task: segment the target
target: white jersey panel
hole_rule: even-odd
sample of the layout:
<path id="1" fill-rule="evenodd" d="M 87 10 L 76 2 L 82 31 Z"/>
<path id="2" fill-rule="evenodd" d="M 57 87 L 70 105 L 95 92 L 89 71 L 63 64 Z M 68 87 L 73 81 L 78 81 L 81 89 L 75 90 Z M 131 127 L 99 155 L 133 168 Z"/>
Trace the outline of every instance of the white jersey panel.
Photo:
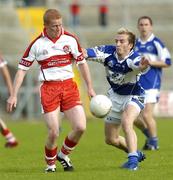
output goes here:
<path id="1" fill-rule="evenodd" d="M 74 76 L 74 74 L 72 70 L 72 66 L 71 65 L 67 65 L 64 69 L 64 67 L 55 67 L 47 69 L 43 69 L 43 70 L 39 72 L 39 76 L 38 79 L 39 81 L 43 81 L 43 79 L 50 80 L 50 79 L 54 81 L 57 80 L 65 80 L 71 78 L 75 77 Z M 43 76 L 45 75 L 46 77 Z M 63 77 L 62 75 L 63 73 Z"/>
<path id="2" fill-rule="evenodd" d="M 48 37 L 43 34 L 40 36 L 29 46 L 24 55 L 18 66 L 18 68 L 25 70 L 28 70 L 32 64 L 35 60 L 39 63 L 40 67 L 39 80 L 41 81 L 62 80 L 63 80 L 75 77 L 72 68 L 72 64 L 74 61 L 78 64 L 86 62 L 83 56 L 80 46 L 75 37 L 74 37 L 70 34 L 66 32 L 62 34 L 56 42 L 54 42 L 48 38 Z"/>

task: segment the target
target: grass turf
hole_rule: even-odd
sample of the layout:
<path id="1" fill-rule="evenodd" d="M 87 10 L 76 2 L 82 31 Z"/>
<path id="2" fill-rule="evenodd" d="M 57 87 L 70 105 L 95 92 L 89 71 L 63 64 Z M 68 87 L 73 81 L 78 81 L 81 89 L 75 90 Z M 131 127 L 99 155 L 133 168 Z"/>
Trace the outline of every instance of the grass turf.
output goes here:
<path id="1" fill-rule="evenodd" d="M 130 171 L 121 169 L 120 166 L 125 162 L 127 157 L 125 153 L 113 147 L 109 146 L 104 143 L 104 125 L 102 120 L 90 120 L 87 124 L 87 130 L 81 140 L 79 145 L 70 156 L 73 162 L 75 168 L 75 172 L 64 172 L 60 164 L 57 162 L 57 173 L 44 173 L 45 164 L 44 159 L 44 145 L 47 131 L 43 122 L 41 121 L 22 121 L 14 122 L 6 121 L 9 127 L 17 137 L 20 143 L 18 147 L 11 149 L 4 148 L 5 139 L 1 136 L 0 139 L 0 179 L 7 180 L 18 180 L 22 179 L 29 180 L 38 180 L 47 179 L 51 180 L 55 179 L 60 180 L 110 180 L 114 179 L 119 180 L 131 180 L 129 179 L 138 180 L 161 180 L 165 179 L 168 180 L 173 178 L 173 170 L 172 172 L 173 164 L 173 145 L 172 141 L 173 131 L 173 121 L 169 120 L 162 120 L 158 120 L 159 143 L 160 149 L 157 151 L 146 151 L 147 159 L 141 163 L 138 171 Z M 68 123 L 64 120 L 62 127 L 62 131 L 58 140 L 58 146 L 60 146 L 69 129 L 70 129 Z M 140 148 L 143 146 L 145 139 L 141 132 L 137 130 L 138 138 L 138 143 Z"/>

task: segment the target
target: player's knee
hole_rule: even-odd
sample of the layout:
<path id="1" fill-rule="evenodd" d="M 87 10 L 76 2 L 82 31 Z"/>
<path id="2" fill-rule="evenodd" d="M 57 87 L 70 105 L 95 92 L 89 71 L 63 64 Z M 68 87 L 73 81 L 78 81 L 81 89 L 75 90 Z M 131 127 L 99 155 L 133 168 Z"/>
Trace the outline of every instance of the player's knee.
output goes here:
<path id="1" fill-rule="evenodd" d="M 74 130 L 79 134 L 83 134 L 85 132 L 86 128 L 86 126 L 84 125 L 79 125 L 77 126 L 76 126 Z"/>

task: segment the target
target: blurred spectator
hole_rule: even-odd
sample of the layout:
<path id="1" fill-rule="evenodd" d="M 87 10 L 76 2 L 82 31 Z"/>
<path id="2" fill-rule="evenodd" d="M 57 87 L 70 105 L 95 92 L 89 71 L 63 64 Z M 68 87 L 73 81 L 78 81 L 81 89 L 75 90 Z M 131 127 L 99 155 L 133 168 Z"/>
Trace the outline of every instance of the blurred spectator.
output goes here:
<path id="1" fill-rule="evenodd" d="M 34 4 L 34 0 L 24 0 L 25 7 L 26 6 L 32 6 Z"/>
<path id="2" fill-rule="evenodd" d="M 4 136 L 6 140 L 5 147 L 9 148 L 14 147 L 18 145 L 18 143 L 15 137 L 10 130 L 2 120 L 1 118 L 0 121 L 0 133 Z M 7 66 L 7 62 L 3 60 L 2 56 L 1 55 L 0 53 L 0 69 L 6 84 L 9 94 L 11 95 L 12 91 L 12 82 L 9 71 Z"/>
<path id="3" fill-rule="evenodd" d="M 160 97 L 160 90 L 161 88 L 163 68 L 167 68 L 171 66 L 171 56 L 168 50 L 164 44 L 159 38 L 154 35 L 153 30 L 153 20 L 148 16 L 140 16 L 137 23 L 138 27 L 138 30 L 141 36 L 137 39 L 135 49 L 138 53 L 148 58 L 150 64 L 150 68 L 144 73 L 140 76 L 140 83 L 143 88 L 145 91 L 145 107 L 141 115 L 142 115 L 142 119 L 143 119 L 147 126 L 146 128 L 142 130 L 147 137 L 146 141 L 143 148 L 145 150 L 158 150 L 159 148 L 158 141 L 157 128 L 157 124 L 155 119 L 153 115 L 153 113 L 155 106 L 158 102 Z"/>
<path id="4" fill-rule="evenodd" d="M 22 0 L 24 1 L 24 5 L 27 6 L 45 6 L 47 1 L 45 0 Z M 52 2 L 50 0 L 48 1 Z"/>
<path id="5" fill-rule="evenodd" d="M 106 0 L 100 0 L 99 11 L 99 25 L 104 27 L 107 26 L 108 22 L 107 21 L 108 7 L 108 1 Z"/>
<path id="6" fill-rule="evenodd" d="M 78 0 L 73 0 L 71 4 L 70 5 L 71 20 L 71 26 L 74 27 L 78 26 L 80 22 L 79 13 L 80 15 L 80 4 Z"/>

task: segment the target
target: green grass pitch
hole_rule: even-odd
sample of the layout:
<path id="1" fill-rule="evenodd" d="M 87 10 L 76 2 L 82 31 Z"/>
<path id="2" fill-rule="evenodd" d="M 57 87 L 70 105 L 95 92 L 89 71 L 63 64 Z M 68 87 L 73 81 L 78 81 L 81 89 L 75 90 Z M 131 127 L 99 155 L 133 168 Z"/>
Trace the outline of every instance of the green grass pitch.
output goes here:
<path id="1" fill-rule="evenodd" d="M 4 148 L 5 139 L 1 136 L 0 139 L 0 179 L 5 180 L 43 180 L 41 179 L 50 180 L 102 180 L 151 180 L 162 180 L 164 179 L 169 180 L 173 179 L 173 121 L 165 119 L 157 120 L 158 124 L 159 140 L 160 149 L 157 151 L 146 152 L 147 159 L 141 163 L 138 171 L 130 171 L 121 169 L 120 166 L 125 162 L 127 157 L 125 153 L 104 143 L 104 127 L 103 120 L 94 119 L 87 122 L 87 130 L 81 140 L 79 145 L 70 156 L 75 168 L 75 172 L 64 172 L 60 164 L 57 161 L 57 172 L 49 174 L 44 173 L 45 164 L 44 159 L 44 145 L 47 132 L 43 121 L 21 121 L 15 122 L 7 121 L 7 123 L 19 140 L 19 146 L 13 149 L 8 149 Z M 68 123 L 64 120 L 62 127 L 62 131 L 58 142 L 59 148 L 69 129 Z M 143 135 L 137 129 L 139 149 L 143 146 L 145 139 Z"/>

